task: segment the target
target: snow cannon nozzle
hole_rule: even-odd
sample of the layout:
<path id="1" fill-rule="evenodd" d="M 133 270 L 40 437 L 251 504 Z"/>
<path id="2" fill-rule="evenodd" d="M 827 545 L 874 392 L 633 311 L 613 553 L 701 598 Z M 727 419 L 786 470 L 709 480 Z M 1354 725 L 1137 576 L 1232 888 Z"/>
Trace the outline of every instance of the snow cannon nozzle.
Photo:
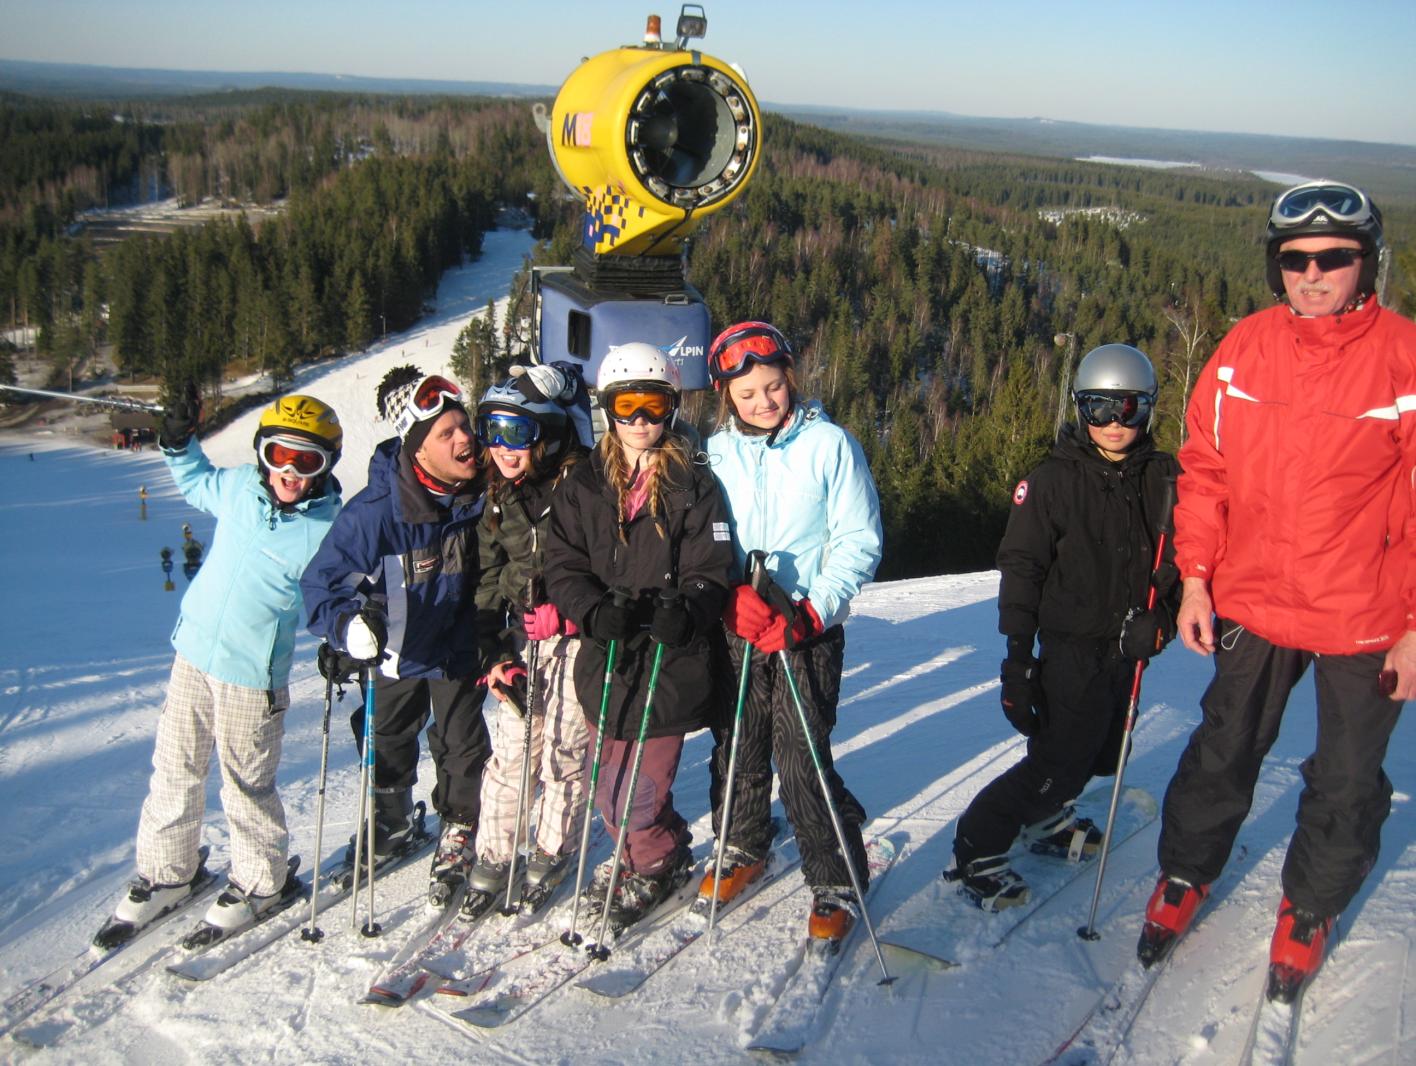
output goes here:
<path id="1" fill-rule="evenodd" d="M 762 126 L 758 104 L 743 73 L 726 62 L 688 48 L 689 40 L 705 36 L 708 21 L 701 5 L 684 4 L 678 19 L 674 44 L 664 42 L 652 15 L 642 43 L 616 48 L 585 60 L 564 82 L 548 115 L 538 111 L 557 173 L 574 194 L 587 202 L 583 246 L 596 256 L 678 256 L 690 231 L 705 217 L 739 197 L 760 161 Z"/>

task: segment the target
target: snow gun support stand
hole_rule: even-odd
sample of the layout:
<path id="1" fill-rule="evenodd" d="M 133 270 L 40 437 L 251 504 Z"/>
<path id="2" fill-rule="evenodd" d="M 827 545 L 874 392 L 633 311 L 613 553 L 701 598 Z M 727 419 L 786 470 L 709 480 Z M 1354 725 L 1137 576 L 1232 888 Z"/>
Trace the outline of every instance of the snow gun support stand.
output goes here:
<path id="1" fill-rule="evenodd" d="M 797 607 L 787 592 L 770 579 L 765 567 L 765 553 L 756 550 L 749 556 L 750 582 L 754 590 L 773 607 L 782 613 L 786 620 L 786 647 L 777 653 L 800 723 L 804 740 L 812 760 L 817 778 L 862 916 L 882 973 L 881 985 L 891 985 L 896 979 L 890 974 L 866 905 L 862 883 L 847 844 L 837 805 L 832 795 L 816 745 L 813 739 L 787 649 L 795 650 L 796 640 L 793 635 L 797 619 Z"/>
<path id="2" fill-rule="evenodd" d="M 371 938 L 381 935 L 383 929 L 375 920 L 374 886 L 376 861 L 374 851 L 375 837 L 374 794 L 375 724 L 375 691 L 376 667 L 366 664 L 361 668 L 361 681 L 364 697 L 364 715 L 362 775 L 359 808 L 355 841 L 353 896 L 351 911 L 351 923 L 364 937 Z M 358 909 L 361 872 L 366 874 L 367 890 L 367 921 L 362 927 L 358 927 Z"/>
<path id="3" fill-rule="evenodd" d="M 586 794 L 575 889 L 572 899 L 572 910 L 569 928 L 562 933 L 560 940 L 567 947 L 576 947 L 584 942 L 577 928 L 579 907 L 582 897 L 594 811 L 609 701 L 619 642 L 613 639 L 608 642 L 594 752 Z M 623 608 L 631 602 L 632 596 L 628 589 L 617 587 L 610 591 L 614 604 Z M 588 632 L 583 639 L 590 639 Z"/>
<path id="4" fill-rule="evenodd" d="M 656 640 L 653 660 L 636 745 L 635 756 L 629 780 L 625 790 L 619 831 L 611 864 L 609 885 L 602 911 L 600 929 L 596 943 L 587 948 L 589 955 L 597 961 L 605 961 L 610 956 L 609 936 L 609 922 L 625 846 L 629 830 L 644 753 L 644 748 L 665 646 Z M 662 606 L 672 605 L 682 594 L 676 589 L 667 589 L 660 592 L 658 603 Z"/>
<path id="5" fill-rule="evenodd" d="M 1123 776 L 1131 748 L 1132 736 L 1138 713 L 1142 677 L 1146 664 L 1145 660 L 1138 660 L 1135 665 L 1130 694 L 1103 840 L 1098 859 L 1097 875 L 1087 924 L 1077 930 L 1078 936 L 1087 941 L 1096 941 L 1100 939 L 1095 923 L 1123 780 Z M 1156 548 L 1146 600 L 1146 611 L 1154 610 L 1158 595 L 1154 579 L 1162 564 L 1166 545 L 1173 534 L 1173 511 L 1177 486 L 1171 477 L 1165 483 Z"/>

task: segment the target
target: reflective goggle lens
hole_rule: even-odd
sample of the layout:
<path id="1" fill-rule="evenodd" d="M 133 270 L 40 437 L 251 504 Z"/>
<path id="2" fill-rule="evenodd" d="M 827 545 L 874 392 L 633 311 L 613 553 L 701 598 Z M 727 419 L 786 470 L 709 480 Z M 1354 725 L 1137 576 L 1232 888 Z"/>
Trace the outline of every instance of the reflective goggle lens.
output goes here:
<path id="1" fill-rule="evenodd" d="M 1113 422 L 1132 428 L 1144 425 L 1150 417 L 1153 404 L 1152 396 L 1142 393 L 1109 394 L 1105 393 L 1078 393 L 1075 398 L 1081 418 L 1089 425 L 1101 427 Z"/>
<path id="2" fill-rule="evenodd" d="M 525 449 L 534 444 L 540 437 L 540 425 L 534 418 L 518 415 L 494 413 L 478 416 L 476 425 L 477 437 L 486 446 L 499 446 L 515 449 Z"/>
<path id="3" fill-rule="evenodd" d="M 329 467 L 329 453 L 315 445 L 305 442 L 296 443 L 288 438 L 270 438 L 263 442 L 261 454 L 265 465 L 272 470 L 285 473 L 294 473 L 304 477 L 316 477 Z"/>
<path id="4" fill-rule="evenodd" d="M 650 424 L 659 424 L 666 420 L 674 410 L 674 398 L 668 393 L 644 390 L 625 390 L 613 393 L 609 398 L 609 414 L 617 421 L 628 423 L 641 414 Z"/>
<path id="5" fill-rule="evenodd" d="M 449 400 L 460 404 L 462 400 L 462 390 L 456 383 L 436 374 L 424 379 L 415 391 L 412 402 L 414 407 L 424 414 L 430 414 L 441 410 L 443 403 Z"/>
<path id="6" fill-rule="evenodd" d="M 1371 215 L 1370 203 L 1361 191 L 1349 186 L 1337 184 L 1299 187 L 1284 195 L 1275 203 L 1270 220 L 1278 228 L 1297 225 L 1308 221 L 1320 211 L 1335 221 L 1350 223 L 1365 222 Z"/>
<path id="7" fill-rule="evenodd" d="M 1319 271 L 1326 273 L 1350 267 L 1364 256 L 1360 249 L 1342 247 L 1322 250 L 1317 252 L 1285 251 L 1279 253 L 1277 257 L 1278 264 L 1283 271 L 1294 273 L 1306 273 L 1309 263 L 1316 263 Z"/>
<path id="8" fill-rule="evenodd" d="M 715 382 L 732 379 L 745 373 L 756 363 L 768 364 L 791 359 L 791 351 L 782 346 L 779 336 L 760 328 L 750 328 L 724 338 L 709 353 L 708 367 L 711 379 Z"/>

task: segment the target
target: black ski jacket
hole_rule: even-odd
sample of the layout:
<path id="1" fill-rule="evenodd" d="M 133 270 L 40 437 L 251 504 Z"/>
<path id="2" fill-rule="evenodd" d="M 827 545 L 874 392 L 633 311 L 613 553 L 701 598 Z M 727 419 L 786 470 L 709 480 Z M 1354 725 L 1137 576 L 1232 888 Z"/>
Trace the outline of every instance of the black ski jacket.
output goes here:
<path id="1" fill-rule="evenodd" d="M 655 595 L 667 587 L 681 590 L 696 624 L 693 639 L 681 648 L 665 648 L 647 736 L 683 735 L 708 725 L 713 715 L 716 690 L 707 635 L 720 621 L 735 567 L 726 508 L 715 478 L 704 465 L 693 465 L 686 484 L 664 492 L 665 513 L 660 520 L 643 511 L 627 524 L 621 541 L 616 496 L 605 477 L 599 453 L 578 464 L 553 495 L 549 535 L 544 548 L 548 597 L 583 633 L 575 668 L 576 692 L 593 728 L 598 719 L 608 646 L 591 637 L 587 621 L 609 588 L 624 587 L 634 593 L 647 628 Z M 620 643 L 607 715 L 606 736 L 633 740 L 638 734 L 655 647 L 645 631 Z"/>
<path id="2" fill-rule="evenodd" d="M 1018 485 L 997 560 L 1002 575 L 998 600 L 1000 633 L 1030 639 L 1040 632 L 1044 639 L 1117 641 L 1128 609 L 1145 606 L 1164 496 L 1164 481 L 1177 475 L 1180 467 L 1171 454 L 1157 450 L 1147 434 L 1119 464 L 1104 459 L 1074 422 L 1063 427 L 1051 454 Z M 1169 579 L 1162 582 L 1159 604 L 1173 615 L 1178 608 L 1179 588 L 1174 578 L 1172 544 L 1167 541 L 1165 555 Z"/>

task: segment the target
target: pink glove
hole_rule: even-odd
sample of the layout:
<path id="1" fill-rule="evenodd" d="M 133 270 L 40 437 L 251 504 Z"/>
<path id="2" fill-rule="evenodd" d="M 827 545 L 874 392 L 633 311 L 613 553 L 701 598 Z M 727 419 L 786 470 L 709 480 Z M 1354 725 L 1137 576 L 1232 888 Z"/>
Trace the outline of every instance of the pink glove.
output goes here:
<path id="1" fill-rule="evenodd" d="M 555 605 L 551 603 L 545 603 L 526 611 L 523 615 L 524 628 L 529 640 L 540 642 L 560 634 L 562 626 L 562 619 Z"/>

